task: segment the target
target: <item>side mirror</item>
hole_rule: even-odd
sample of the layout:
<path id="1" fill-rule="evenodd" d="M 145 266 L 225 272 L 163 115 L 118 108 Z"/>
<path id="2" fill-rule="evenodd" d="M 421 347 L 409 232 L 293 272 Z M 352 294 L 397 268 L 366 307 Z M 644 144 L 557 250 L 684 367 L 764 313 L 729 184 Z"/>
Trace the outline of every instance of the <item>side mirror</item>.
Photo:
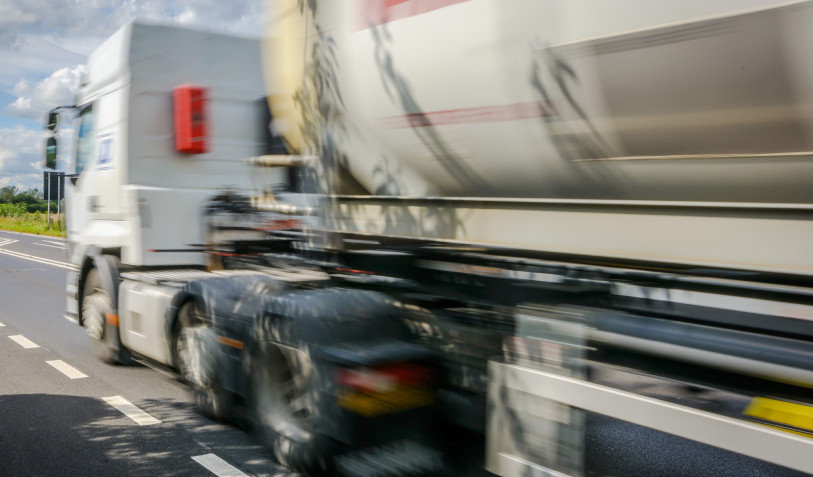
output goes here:
<path id="1" fill-rule="evenodd" d="M 58 124 L 58 120 L 59 114 L 55 111 L 50 111 L 48 115 L 48 119 L 46 127 L 48 129 L 51 131 L 56 131 L 57 126 Z"/>
<path id="2" fill-rule="evenodd" d="M 51 169 L 56 169 L 57 159 L 57 141 L 55 137 L 49 137 L 46 142 L 46 157 L 45 164 L 46 168 Z"/>

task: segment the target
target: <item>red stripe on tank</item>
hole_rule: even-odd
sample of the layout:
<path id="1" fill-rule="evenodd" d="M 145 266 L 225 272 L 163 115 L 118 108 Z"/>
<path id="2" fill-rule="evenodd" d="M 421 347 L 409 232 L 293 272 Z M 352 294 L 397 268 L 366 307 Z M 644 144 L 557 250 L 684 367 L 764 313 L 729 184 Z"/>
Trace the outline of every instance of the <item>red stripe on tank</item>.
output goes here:
<path id="1" fill-rule="evenodd" d="M 498 122 L 537 118 L 551 115 L 549 107 L 543 102 L 525 102 L 503 105 L 485 106 L 402 115 L 379 118 L 379 124 L 388 129 L 413 128 L 458 124 Z"/>
<path id="2" fill-rule="evenodd" d="M 466 2 L 472 0 L 359 0 L 358 7 L 358 11 L 359 15 L 355 31 L 359 31 L 384 24 L 390 22 L 419 15 L 456 4 Z"/>

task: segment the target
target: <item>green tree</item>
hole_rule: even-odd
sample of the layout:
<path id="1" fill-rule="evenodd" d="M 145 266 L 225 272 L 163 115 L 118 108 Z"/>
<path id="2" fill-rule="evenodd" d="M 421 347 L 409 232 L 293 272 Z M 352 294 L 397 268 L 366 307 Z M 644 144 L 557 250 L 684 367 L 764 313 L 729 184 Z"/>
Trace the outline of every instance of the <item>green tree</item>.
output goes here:
<path id="1" fill-rule="evenodd" d="M 0 203 L 11 203 L 13 198 L 17 195 L 18 190 L 17 190 L 16 186 L 6 186 L 1 188 L 0 189 Z"/>
<path id="2" fill-rule="evenodd" d="M 47 209 L 47 202 L 43 200 L 41 192 L 36 188 L 20 191 L 16 186 L 7 186 L 0 189 L 0 204 L 11 204 L 17 206 L 28 212 L 45 212 Z"/>

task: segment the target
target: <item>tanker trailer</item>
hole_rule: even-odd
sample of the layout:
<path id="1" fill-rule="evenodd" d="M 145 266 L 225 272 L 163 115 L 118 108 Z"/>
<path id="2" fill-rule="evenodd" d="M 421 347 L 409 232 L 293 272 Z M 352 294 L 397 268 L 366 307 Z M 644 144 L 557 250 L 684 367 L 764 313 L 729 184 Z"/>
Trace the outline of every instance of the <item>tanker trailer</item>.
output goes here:
<path id="1" fill-rule="evenodd" d="M 311 208 L 289 208 L 278 199 L 256 203 L 257 209 L 318 215 L 318 224 L 291 241 L 286 257 L 319 257 L 335 279 L 393 297 L 408 314 L 413 341 L 438 356 L 434 404 L 453 425 L 486 435 L 486 468 L 500 475 L 584 474 L 584 425 L 587 412 L 609 416 L 809 473 L 811 440 L 794 434 L 625 389 L 605 376 L 620 372 L 680 383 L 683 389 L 730 392 L 753 400 L 747 419 L 808 435 L 813 373 L 813 257 L 807 250 L 813 236 L 812 70 L 807 57 L 813 3 L 753 0 L 659 2 L 625 1 L 367 0 L 340 2 L 270 1 L 263 63 L 275 127 L 298 162 L 266 156 L 255 161 L 269 166 L 296 165 L 290 190 L 321 197 Z M 360 451 L 338 459 L 339 468 L 386 472 L 371 455 Z"/>
<path id="2" fill-rule="evenodd" d="M 802 251 L 811 236 L 809 206 L 813 200 L 811 148 L 813 80 L 806 49 L 811 9 L 805 2 L 786 3 L 769 1 L 677 2 L 665 6 L 636 2 L 498 2 L 478 1 L 316 2 L 313 19 L 298 14 L 293 2 L 279 2 L 266 45 L 266 78 L 279 128 L 295 151 L 318 151 L 327 144 L 329 169 L 338 168 L 348 174 L 325 174 L 322 185 L 335 196 L 329 226 L 342 231 L 431 238 L 552 252 L 808 275 L 813 274 L 813 258 Z M 405 220 L 386 220 L 392 214 Z"/>

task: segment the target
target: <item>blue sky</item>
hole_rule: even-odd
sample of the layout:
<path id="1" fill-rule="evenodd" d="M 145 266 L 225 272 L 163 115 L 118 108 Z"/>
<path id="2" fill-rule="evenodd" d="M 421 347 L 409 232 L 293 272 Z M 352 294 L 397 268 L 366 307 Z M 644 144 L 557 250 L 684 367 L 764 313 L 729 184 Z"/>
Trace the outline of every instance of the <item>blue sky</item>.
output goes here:
<path id="1" fill-rule="evenodd" d="M 45 133 L 41 124 L 47 111 L 55 106 L 73 103 L 86 58 L 104 39 L 133 18 L 186 25 L 192 28 L 234 33 L 243 36 L 261 36 L 263 0 L 0 0 L 0 187 L 11 185 L 22 189 L 41 188 Z"/>

